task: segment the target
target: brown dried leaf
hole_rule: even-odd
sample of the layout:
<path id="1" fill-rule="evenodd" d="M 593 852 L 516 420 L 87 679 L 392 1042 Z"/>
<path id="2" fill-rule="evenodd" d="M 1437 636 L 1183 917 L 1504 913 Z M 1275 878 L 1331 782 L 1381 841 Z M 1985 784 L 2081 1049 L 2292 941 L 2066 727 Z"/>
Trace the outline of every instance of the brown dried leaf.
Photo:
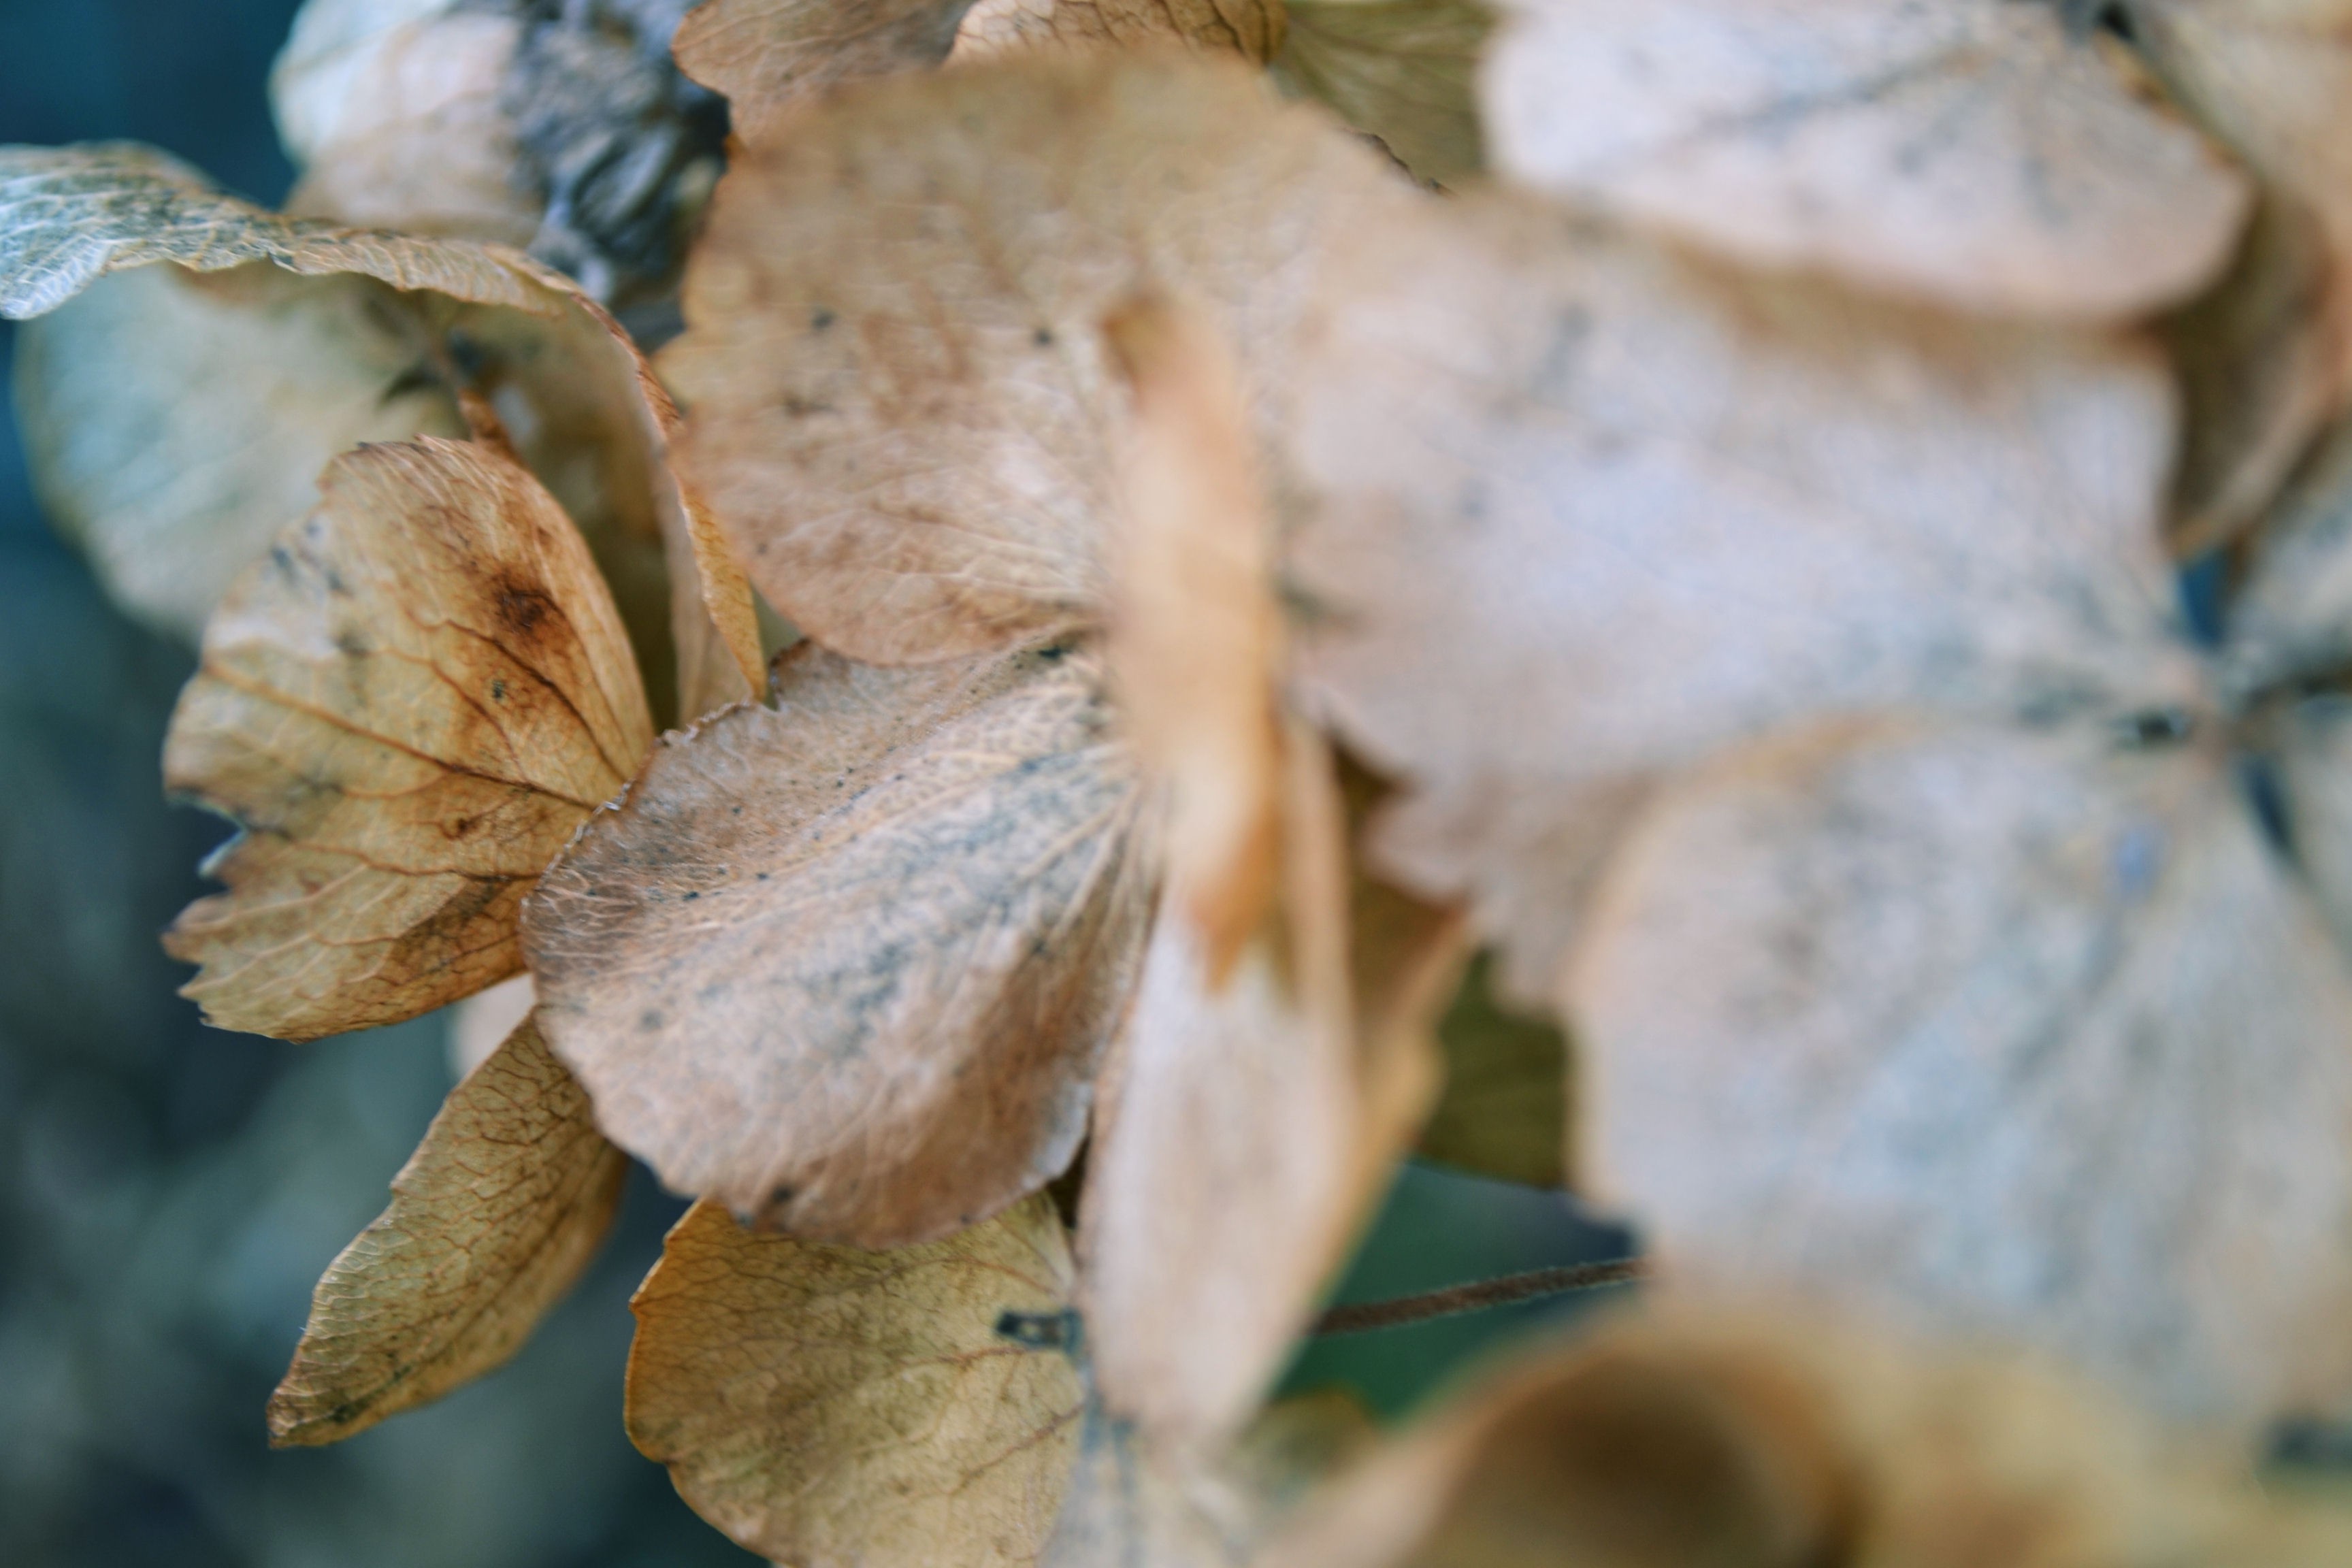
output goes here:
<path id="1" fill-rule="evenodd" d="M 738 707 L 663 743 L 623 803 L 599 816 L 541 882 L 525 923 L 548 1037 L 591 1089 L 604 1128 L 677 1190 L 712 1196 L 776 1229 L 872 1247 L 937 1237 L 1033 1192 L 1067 1164 L 1084 1131 L 1095 1061 L 1125 1005 L 1149 889 L 1130 845 L 1132 768 L 1110 733 L 1095 658 L 1066 647 L 905 672 L 856 666 L 809 646 L 778 660 L 778 708 Z"/>
<path id="2" fill-rule="evenodd" d="M 611 1226 L 626 1175 L 627 1159 L 596 1131 L 587 1098 L 527 1021 L 455 1089 L 393 1184 L 393 1203 L 337 1259 L 319 1283 L 303 1338 L 268 1411 L 273 1445 L 317 1445 L 346 1438 L 391 1415 L 434 1400 L 509 1361 L 591 1261 Z"/>
<path id="3" fill-rule="evenodd" d="M 2093 724 L 2034 729 L 1890 721 L 1822 728 L 1733 756 L 1663 796 L 1614 867 L 1566 990 L 1592 1071 L 1582 1136 L 1602 1196 L 1628 1203 L 1671 1276 L 1809 1291 L 1933 1331 L 2034 1343 L 2180 1417 L 2242 1426 L 2352 1390 L 2352 974 L 2305 892 L 2262 836 L 2228 749 L 2213 742 L 2122 751 Z"/>
<path id="4" fill-rule="evenodd" d="M 1695 1318 L 1685 1312 L 1528 1353 L 1505 1366 L 1334 1487 L 1269 1553 L 1265 1568 L 1525 1568 L 1571 1561 L 1581 1568 L 1675 1568 L 1694 1564 L 1785 1565 L 1832 1562 L 1892 1568 L 2318 1568 L 2352 1552 L 2352 1529 L 2343 1518 L 2273 1503 L 2232 1468 L 2177 1448 L 2126 1411 L 2033 1365 L 1991 1360 L 1932 1359 L 1905 1347 L 1811 1323 Z"/>
<path id="5" fill-rule="evenodd" d="M 1300 333 L 1287 488 L 1313 498 L 1289 543 L 1288 572 L 1311 610 L 1295 636 L 1322 712 L 1409 795 L 1380 837 L 1384 869 L 1424 894 L 1474 894 L 1482 931 L 1504 942 L 1509 992 L 1542 999 L 1601 854 L 1659 773 L 1797 717 L 1916 700 L 2000 714 L 2070 710 L 2105 695 L 2119 711 L 2183 700 L 2197 675 L 2166 640 L 2174 587 L 2156 531 L 2170 452 L 2171 395 L 2160 364 L 2135 345 L 2045 328 L 2012 329 L 1874 304 L 1810 284 L 1742 277 L 1573 220 L 1463 197 L 1403 216 L 1329 264 L 1323 311 Z"/>
<path id="6" fill-rule="evenodd" d="M 1366 152 L 1310 111 L 1278 107 L 1258 72 L 1165 50 L 1025 58 L 864 87 L 811 109 L 788 139 L 751 151 L 725 181 L 686 283 L 687 334 L 666 352 L 663 365 L 693 413 L 680 456 L 726 523 L 761 592 L 809 636 L 854 658 L 906 664 L 1003 648 L 1097 623 L 1104 611 L 1106 522 L 1118 515 L 1112 420 L 1119 399 L 1100 325 L 1122 302 L 1153 287 L 1199 303 L 1235 349 L 1255 404 L 1280 381 L 1297 314 L 1317 285 L 1324 240 L 1377 201 L 1416 199 Z"/>
<path id="7" fill-rule="evenodd" d="M 711 522 L 688 503 L 666 463 L 675 410 L 619 326 L 571 281 L 514 253 L 476 244 L 341 229 L 263 212 L 205 186 L 194 173 L 149 149 L 107 145 L 61 149 L 0 148 L 0 314 L 27 318 L 53 310 L 106 273 L 166 260 L 202 273 L 267 260 L 281 271 L 251 269 L 248 296 L 212 295 L 216 305 L 239 297 L 257 322 L 250 340 L 225 329 L 211 339 L 222 351 L 205 378 L 239 386 L 257 405 L 300 399 L 311 375 L 268 353 L 278 339 L 262 325 L 281 300 L 315 296 L 320 286 L 296 279 L 356 273 L 407 292 L 378 298 L 405 307 L 385 331 L 415 332 L 415 359 L 449 390 L 478 393 L 525 461 L 582 526 L 622 602 L 642 664 L 656 677 L 677 662 L 687 712 L 757 689 L 764 679 L 749 586 Z M 171 544 L 146 565 L 157 579 L 202 580 L 223 553 L 221 513 L 207 510 L 150 515 L 100 512 L 82 503 L 93 538 L 134 527 Z M 114 432 L 79 440 L 124 447 L 152 437 L 137 418 L 162 397 L 144 384 L 114 405 L 86 405 L 85 420 L 109 418 Z M 83 354 L 88 335 L 75 313 L 40 355 L 50 364 Z M 238 481 L 244 490 L 278 493 L 310 480 L 255 469 Z M 203 418 L 184 399 L 170 410 L 177 421 Z M 145 295 L 116 293 L 114 307 L 153 303 Z M 135 333 L 149 317 L 110 330 Z"/>
<path id="8" fill-rule="evenodd" d="M 1260 66 L 1274 58 L 1285 40 L 1286 7 L 1282 0 L 977 0 L 965 14 L 956 37 L 953 58 L 961 63 L 1008 53 L 1055 47 L 1129 47 L 1155 43 L 1180 42 L 1203 50 L 1230 52 Z"/>
<path id="9" fill-rule="evenodd" d="M 1511 0 L 1485 74 L 1487 130 L 1496 167 L 1524 181 L 1672 230 L 1765 268 L 1824 268 L 1869 286 L 1975 310 L 2042 316 L 2120 318 L 2186 298 L 2220 270 L 2248 205 L 2249 185 L 2192 130 L 2144 101 L 2089 42 L 2070 38 L 2055 6 L 1987 0 L 1889 5 L 1883 0 L 1659 0 L 1635 6 L 1599 0 Z"/>
<path id="10" fill-rule="evenodd" d="M 947 59 L 971 0 L 704 0 L 681 21 L 672 44 L 677 60 L 686 75 L 729 99 L 733 135 L 748 143 L 770 140 L 778 121 L 796 103 L 838 82 L 935 67 Z"/>
<path id="11" fill-rule="evenodd" d="M 639 1449 L 669 1466 L 677 1489 L 698 1512 L 747 1548 L 805 1568 L 1005 1568 L 1035 1563 L 1053 1523 L 1077 1450 L 1084 1390 L 1067 1356 L 1002 1331 L 1007 1319 L 1041 1325 L 1066 1313 L 1071 1278 L 1066 1241 L 1050 1200 L 1042 1194 L 943 1240 L 885 1253 L 748 1234 L 717 1203 L 698 1203 L 669 1235 L 662 1259 L 632 1302 L 639 1326 L 629 1362 L 627 1424 Z"/>
<path id="12" fill-rule="evenodd" d="M 329 466 L 318 510 L 237 581 L 207 626 L 200 671 L 183 694 L 165 747 L 166 784 L 236 820 L 245 830 L 206 865 L 231 890 L 190 906 L 165 938 L 173 955 L 204 967 L 185 989 L 216 1026 L 300 1039 L 397 1021 L 457 999 L 519 969 L 518 907 L 531 880 L 593 808 L 626 782 L 653 738 L 641 683 L 607 592 L 572 522 L 524 470 L 483 447 L 427 438 L 415 445 L 365 447 Z"/>
<path id="13" fill-rule="evenodd" d="M 1286 92 L 1321 101 L 1358 131 L 1374 138 L 1419 181 L 1446 186 L 1461 185 L 1485 168 L 1485 151 L 1476 98 L 1477 65 L 1495 21 L 1495 12 L 1478 0 L 1289 0 L 1283 46 L 1271 68 Z"/>
<path id="14" fill-rule="evenodd" d="M 1132 415 L 1119 448 L 1123 519 L 1111 551 L 1114 580 L 1107 656 L 1122 720 L 1140 766 L 1167 802 L 1160 836 L 1168 900 L 1202 941 L 1211 979 L 1221 983 L 1242 946 L 1261 925 L 1277 878 L 1282 742 L 1275 685 L 1282 629 L 1271 574 L 1272 533 L 1233 354 L 1203 311 L 1161 295 L 1124 305 L 1105 326 L 1113 355 L 1131 393 Z"/>
<path id="15" fill-rule="evenodd" d="M 306 0 L 271 70 L 270 101 L 288 154 L 302 173 L 287 204 L 289 212 L 359 225 L 528 246 L 539 226 L 543 203 L 519 175 L 522 151 L 499 96 L 523 33 L 522 17 L 456 0 Z"/>
<path id="16" fill-rule="evenodd" d="M 1472 965 L 1438 1030 L 1444 1058 L 1444 1090 L 1421 1135 L 1418 1151 L 1423 1157 L 1498 1179 L 1535 1186 L 1567 1187 L 1574 1163 L 1566 1144 L 1570 1121 L 1570 1046 L 1557 1024 L 1506 1007 L 1495 994 L 1492 955 L 1482 953 Z"/>
<path id="17" fill-rule="evenodd" d="M 193 644 L 228 584 L 316 502 L 318 473 L 332 457 L 363 442 L 466 434 L 467 426 L 446 388 L 416 374 L 425 360 L 423 334 L 407 328 L 395 292 L 372 279 L 352 276 L 299 279 L 260 263 L 207 275 L 163 266 L 101 279 L 79 299 L 22 329 L 16 360 L 16 410 L 46 514 L 87 553 L 114 598 L 141 620 Z M 265 395 L 188 395 L 189 387 L 215 385 L 230 365 L 241 388 L 267 384 Z"/>
<path id="18" fill-rule="evenodd" d="M 1247 1419 L 1386 1185 L 1437 1085 L 1425 1008 L 1418 1030 L 1393 1016 L 1360 1022 L 1351 984 L 1344 821 L 1326 746 L 1297 725 L 1284 745 L 1281 899 L 1220 985 L 1209 973 L 1202 935 L 1180 908 L 1162 908 L 1132 1011 L 1107 1071 L 1080 1226 L 1089 1343 L 1107 1407 L 1165 1447 L 1202 1451 Z M 1379 986 L 1429 967 L 1426 932 L 1420 951 L 1369 954 Z"/>

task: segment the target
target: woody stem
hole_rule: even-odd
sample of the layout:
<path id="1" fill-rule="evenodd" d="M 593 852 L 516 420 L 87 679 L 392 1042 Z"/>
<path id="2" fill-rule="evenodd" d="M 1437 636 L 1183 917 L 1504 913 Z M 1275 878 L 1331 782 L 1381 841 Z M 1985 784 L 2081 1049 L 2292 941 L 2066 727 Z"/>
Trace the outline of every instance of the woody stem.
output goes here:
<path id="1" fill-rule="evenodd" d="M 1409 1325 L 1526 1300 L 1635 1281 L 1645 1273 L 1640 1258 L 1630 1258 L 1544 1268 L 1491 1278 L 1424 1293 L 1382 1300 L 1336 1306 L 1322 1313 L 1309 1331 L 1319 1337 L 1351 1334 Z"/>

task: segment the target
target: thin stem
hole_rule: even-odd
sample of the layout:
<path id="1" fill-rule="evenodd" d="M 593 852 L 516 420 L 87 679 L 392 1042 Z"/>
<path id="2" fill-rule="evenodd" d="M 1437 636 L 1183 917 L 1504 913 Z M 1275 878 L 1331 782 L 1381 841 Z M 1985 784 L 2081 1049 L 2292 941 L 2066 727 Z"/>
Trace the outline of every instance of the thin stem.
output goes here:
<path id="1" fill-rule="evenodd" d="M 1385 1300 L 1335 1306 L 1321 1315 L 1310 1331 L 1319 1337 L 1359 1333 L 1413 1324 L 1526 1300 L 1638 1280 L 1645 1271 L 1640 1258 L 1631 1258 L 1538 1269 L 1475 1281 L 1434 1291 Z"/>

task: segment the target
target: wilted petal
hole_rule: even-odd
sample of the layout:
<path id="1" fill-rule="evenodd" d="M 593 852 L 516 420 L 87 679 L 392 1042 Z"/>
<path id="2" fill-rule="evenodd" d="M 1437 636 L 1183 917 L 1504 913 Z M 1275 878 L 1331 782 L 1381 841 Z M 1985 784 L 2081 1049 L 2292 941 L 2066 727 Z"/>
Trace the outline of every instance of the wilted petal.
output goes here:
<path id="1" fill-rule="evenodd" d="M 206 629 L 202 667 L 181 698 L 165 747 L 166 784 L 235 819 L 245 830 L 207 866 L 231 890 L 190 906 L 165 939 L 173 955 L 204 966 L 186 990 L 219 1026 L 299 1039 L 394 1022 L 469 994 L 520 967 L 517 924 L 522 892 L 591 811 L 625 784 L 652 738 L 641 684 L 611 600 L 575 528 L 526 472 L 484 447 L 430 439 L 413 446 L 366 447 L 329 467 L 319 509 L 238 580 Z"/>
<path id="2" fill-rule="evenodd" d="M 454 397 L 430 373 L 427 335 L 408 318 L 394 290 L 367 277 L 298 278 L 262 263 L 205 276 L 161 266 L 100 279 L 84 294 L 21 330 L 16 358 L 16 409 L 46 514 L 85 552 L 114 598 L 138 618 L 194 644 L 228 584 L 317 502 L 317 476 L 331 458 L 360 443 L 467 433 Z"/>
<path id="3" fill-rule="evenodd" d="M 1380 943 L 1349 953 L 1348 869 L 1340 805 L 1322 742 L 1294 727 L 1286 745 L 1280 900 L 1222 980 L 1212 975 L 1202 934 L 1180 908 L 1162 909 L 1129 1022 L 1106 1071 L 1104 1102 L 1082 1207 L 1081 1244 L 1089 1343 L 1107 1405 L 1164 1446 L 1201 1450 L 1238 1428 L 1274 1376 L 1391 1176 L 1437 1087 L 1429 1026 L 1456 952 L 1450 921 L 1384 921 L 1367 924 Z"/>
<path id="4" fill-rule="evenodd" d="M 1105 524 L 1117 514 L 1110 412 L 1121 403 L 1100 327 L 1117 307 L 1154 288 L 1198 302 L 1236 350 L 1254 406 L 1280 384 L 1294 322 L 1323 266 L 1325 241 L 1372 201 L 1418 199 L 1367 151 L 1315 113 L 1278 105 L 1259 73 L 1170 50 L 1027 58 L 858 88 L 808 110 L 788 137 L 757 148 L 724 181 L 687 281 L 688 334 L 664 353 L 664 369 L 693 413 L 682 454 L 769 600 L 825 647 L 880 663 L 913 663 L 1007 647 L 1097 622 L 1103 613 Z"/>
<path id="5" fill-rule="evenodd" d="M 1041 1194 L 1000 1215 L 939 1241 L 885 1253 L 750 1234 L 716 1203 L 698 1204 L 668 1236 L 662 1259 L 632 1301 L 638 1325 L 628 1372 L 627 1428 L 641 1451 L 668 1465 L 679 1492 L 700 1514 L 748 1548 L 806 1568 L 1014 1568 L 1036 1562 L 1062 1500 L 1078 1444 L 1084 1390 L 1066 1349 L 1041 1342 L 1066 1326 L 1070 1268 L 1066 1239 L 1051 1201 Z"/>
<path id="6" fill-rule="evenodd" d="M 434 1400 L 509 1361 L 593 1259 L 615 1215 L 628 1168 L 625 1157 L 596 1131 L 587 1099 L 527 1021 L 456 1088 L 393 1184 L 393 1204 L 337 1258 L 317 1288 L 304 1336 L 268 1409 L 272 1441 L 281 1445 L 320 1445 L 351 1436 L 386 1417 Z"/>
<path id="7" fill-rule="evenodd" d="M 601 1125 L 679 1191 L 712 1196 L 776 1229 L 876 1247 L 936 1237 L 1017 1200 L 1066 1166 L 1084 1131 L 1095 1063 L 1125 1004 L 1150 885 L 1132 856 L 1133 770 L 1110 733 L 1095 659 L 1063 647 L 911 671 L 876 670 L 806 647 L 778 661 L 779 707 L 740 706 L 663 743 L 623 803 L 598 816 L 543 879 L 528 912 L 529 953 L 548 1037 L 594 1095 Z"/>
<path id="8" fill-rule="evenodd" d="M 1428 893 L 1475 892 L 1483 931 L 1503 943 L 1513 992 L 1543 995 L 1597 860 L 1653 779 L 1732 740 L 1814 714 L 1919 701 L 1979 711 L 2046 716 L 2100 702 L 2126 710 L 2191 697 L 2197 674 L 2168 637 L 2175 587 L 2157 535 L 2171 448 L 2171 396 L 2159 363 L 2135 346 L 2092 334 L 1996 327 L 1727 272 L 1580 222 L 1466 198 L 1430 205 L 1334 260 L 1296 373 L 1297 423 L 1284 443 L 1290 492 L 1308 498 L 1289 548 L 1292 582 L 1310 607 L 1297 633 L 1303 660 L 1339 731 L 1408 790 L 1383 845 L 1391 870 Z"/>
<path id="9" fill-rule="evenodd" d="M 1824 268 L 1868 286 L 1999 313 L 2115 318 L 2188 297 L 2220 270 L 2248 205 L 2249 185 L 2192 127 L 2147 104 L 2090 40 L 2070 38 L 2054 5 L 1990 0 L 1892 5 L 1880 0 L 1510 0 L 1486 75 L 1487 126 L 1497 167 L 1520 179 L 1672 230 L 1765 268 Z"/>
<path id="10" fill-rule="evenodd" d="M 1567 994 L 1593 1071 L 1585 1103 L 1590 1155 L 1602 1195 L 1624 1203 L 1654 1242 L 1667 1276 L 1808 1291 L 1941 1332 L 2025 1342 L 2062 1356 L 2179 1416 L 2244 1426 L 2352 1387 L 2352 979 L 2319 917 L 2261 832 L 2229 763 L 2199 744 L 2121 752 L 2108 736 L 1946 725 L 1829 729 L 1736 757 L 1663 797 L 1612 873 Z"/>

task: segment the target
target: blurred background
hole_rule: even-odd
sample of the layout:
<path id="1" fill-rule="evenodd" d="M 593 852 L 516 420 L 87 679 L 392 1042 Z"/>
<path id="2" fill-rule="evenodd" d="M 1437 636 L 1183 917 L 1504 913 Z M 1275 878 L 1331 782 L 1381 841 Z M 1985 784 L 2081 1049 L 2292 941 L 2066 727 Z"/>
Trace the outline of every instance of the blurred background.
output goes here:
<path id="1" fill-rule="evenodd" d="M 37 514 L 12 421 L 0 421 L 0 1563 L 14 1568 L 313 1568 L 721 1564 L 754 1562 L 696 1520 L 622 1434 L 620 1408 L 630 1293 L 681 1206 L 636 1172 L 616 1239 L 581 1289 L 502 1373 L 331 1449 L 270 1452 L 262 1409 L 299 1337 L 317 1276 L 369 1219 L 452 1080 L 440 1019 L 299 1047 L 204 1028 L 154 936 L 201 888 L 193 868 L 224 826 L 160 800 L 157 766 L 163 727 L 191 658 L 117 615 Z M 266 111 L 265 77 L 296 0 L 0 0 L 0 143 L 134 138 L 170 149 L 247 197 L 274 203 L 291 180 Z M 1409 1173 L 1340 1294 L 1358 1300 L 1436 1287 L 1480 1274 L 1617 1253 L 1624 1237 L 1580 1220 L 1559 1195 L 1420 1168 Z M 1383 1411 L 1402 1410 L 1482 1343 L 1584 1304 L 1545 1303 L 1314 1346 L 1293 1371 L 1292 1387 L 1341 1383 Z M 0 368 L 14 342 L 0 321 Z"/>

